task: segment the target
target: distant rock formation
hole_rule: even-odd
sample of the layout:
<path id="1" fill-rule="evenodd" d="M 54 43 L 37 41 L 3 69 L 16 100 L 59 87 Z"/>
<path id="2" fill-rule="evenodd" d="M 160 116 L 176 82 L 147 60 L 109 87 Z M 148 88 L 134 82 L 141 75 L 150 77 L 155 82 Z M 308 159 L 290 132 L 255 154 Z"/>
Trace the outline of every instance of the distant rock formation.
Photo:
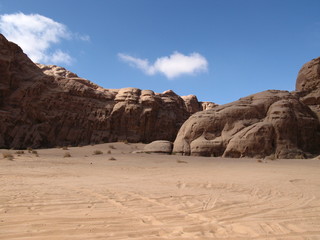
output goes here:
<path id="1" fill-rule="evenodd" d="M 187 95 L 189 96 L 184 96 L 180 97 L 184 100 L 188 113 L 189 111 L 191 114 L 195 113 L 199 111 L 211 109 L 219 105 L 211 102 L 199 102 L 196 96 L 194 95 Z"/>
<path id="2" fill-rule="evenodd" d="M 158 139 L 173 141 L 180 127 L 187 118 L 196 111 L 203 110 L 202 103 L 198 102 L 196 98 L 192 100 L 192 104 L 197 105 L 196 109 L 187 107 L 191 104 L 170 90 L 160 94 L 154 92 L 150 90 L 142 90 L 135 88 L 111 89 L 105 89 L 63 68 L 52 65 L 48 66 L 34 63 L 25 55 L 19 46 L 6 40 L 0 33 L 0 148 L 53 147 L 59 145 L 82 145 L 94 143 L 118 141 L 141 142 L 150 142 Z M 204 103 L 204 107 L 216 105 Z"/>
<path id="3" fill-rule="evenodd" d="M 276 158 L 304 158 L 311 157 L 320 153 L 320 58 L 317 58 L 305 64 L 300 71 L 297 78 L 296 87 L 297 91 L 292 93 L 285 91 L 270 90 L 252 95 L 231 103 L 219 106 L 207 111 L 198 112 L 191 116 L 182 126 L 174 143 L 174 147 L 173 152 L 188 155 L 213 156 L 236 157 L 254 157 L 261 158 L 265 157 Z"/>

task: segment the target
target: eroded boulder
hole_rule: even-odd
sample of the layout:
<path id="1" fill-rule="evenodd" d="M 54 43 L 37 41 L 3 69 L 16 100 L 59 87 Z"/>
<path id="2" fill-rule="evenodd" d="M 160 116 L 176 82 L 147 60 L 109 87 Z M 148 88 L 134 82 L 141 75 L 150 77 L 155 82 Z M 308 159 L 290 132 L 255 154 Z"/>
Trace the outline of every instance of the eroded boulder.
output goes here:
<path id="1" fill-rule="evenodd" d="M 173 147 L 173 143 L 169 141 L 163 140 L 158 140 L 150 143 L 145 146 L 143 152 L 148 153 L 154 153 L 167 154 L 171 154 L 172 152 Z"/>
<path id="2" fill-rule="evenodd" d="M 315 114 L 311 111 L 309 107 L 302 103 L 297 95 L 286 91 L 269 90 L 246 97 L 234 102 L 216 107 L 213 109 L 196 113 L 189 118 L 182 126 L 174 143 L 174 147 L 173 152 L 188 155 L 213 156 L 236 157 L 257 157 L 259 158 L 273 155 L 278 158 L 299 158 L 308 157 L 312 154 L 318 154 L 320 141 L 319 122 Z"/>
<path id="3" fill-rule="evenodd" d="M 320 88 L 320 57 L 318 57 L 304 64 L 300 70 L 297 77 L 296 84 L 296 90 L 301 92 L 305 91 L 309 92 Z"/>

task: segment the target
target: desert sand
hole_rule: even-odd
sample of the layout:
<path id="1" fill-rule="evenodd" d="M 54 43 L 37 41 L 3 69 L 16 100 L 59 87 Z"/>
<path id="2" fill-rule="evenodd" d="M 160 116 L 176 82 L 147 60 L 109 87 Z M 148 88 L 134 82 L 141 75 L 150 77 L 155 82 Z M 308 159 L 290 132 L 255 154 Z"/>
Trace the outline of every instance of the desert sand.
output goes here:
<path id="1" fill-rule="evenodd" d="M 215 158 L 211 157 L 191 157 L 172 155 L 140 154 L 130 152 L 144 148 L 142 144 L 109 143 L 91 146 L 48 149 L 37 150 L 38 156 L 25 150 L 23 154 L 17 155 L 15 150 L 8 151 L 14 155 L 12 161 L 0 156 L 0 239 L 120 239 L 143 239 L 147 240 L 164 239 L 266 239 L 270 240 L 287 239 L 293 240 L 304 239 L 320 239 L 320 159 L 271 160 Z M 95 150 L 101 150 L 103 154 L 94 155 Z M 64 157 L 67 151 L 72 157 Z M 9 150 L 1 150 L 3 154 Z"/>

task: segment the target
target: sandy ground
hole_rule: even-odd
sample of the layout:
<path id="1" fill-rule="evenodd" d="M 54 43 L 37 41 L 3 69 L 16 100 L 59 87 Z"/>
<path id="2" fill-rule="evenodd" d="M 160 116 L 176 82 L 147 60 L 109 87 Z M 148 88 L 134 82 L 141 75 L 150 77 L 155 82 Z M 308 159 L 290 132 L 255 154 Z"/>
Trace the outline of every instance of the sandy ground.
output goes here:
<path id="1" fill-rule="evenodd" d="M 287 239 L 320 239 L 320 160 L 280 160 L 259 162 L 254 159 L 234 159 L 191 157 L 143 154 L 133 154 L 129 152 L 143 148 L 142 144 L 113 143 L 100 145 L 70 148 L 66 151 L 60 148 L 37 150 L 39 157 L 27 151 L 19 156 L 15 153 L 13 161 L 0 157 L 0 239 L 60 239 L 143 239 L 147 240 L 164 239 L 266 239 L 270 240 Z M 103 154 L 93 156 L 94 150 L 101 150 Z M 71 157 L 63 158 L 66 152 L 70 153 Z"/>

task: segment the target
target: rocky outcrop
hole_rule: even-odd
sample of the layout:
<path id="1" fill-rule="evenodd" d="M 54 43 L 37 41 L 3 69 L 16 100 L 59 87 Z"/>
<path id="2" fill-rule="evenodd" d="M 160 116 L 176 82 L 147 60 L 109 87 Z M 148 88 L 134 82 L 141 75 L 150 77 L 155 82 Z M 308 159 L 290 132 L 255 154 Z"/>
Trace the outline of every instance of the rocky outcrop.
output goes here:
<path id="1" fill-rule="evenodd" d="M 202 107 L 202 110 L 207 110 L 212 109 L 218 106 L 219 106 L 219 105 L 212 102 L 205 101 L 207 102 L 200 102 Z"/>
<path id="2" fill-rule="evenodd" d="M 174 143 L 174 147 L 173 152 L 188 155 L 213 156 L 236 157 L 255 157 L 259 158 L 268 156 L 272 156 L 278 158 L 302 158 L 309 157 L 313 154 L 319 154 L 320 150 L 320 133 L 319 122 L 316 115 L 311 111 L 309 107 L 300 101 L 298 94 L 282 91 L 270 90 L 243 98 L 235 102 L 219 106 L 213 109 L 196 113 L 189 118 L 183 125 L 180 130 Z"/>
<path id="3" fill-rule="evenodd" d="M 141 152 L 148 153 L 154 153 L 167 154 L 171 154 L 172 152 L 173 145 L 172 142 L 164 140 L 158 140 L 150 143 L 145 146 L 143 151 Z"/>
<path id="4" fill-rule="evenodd" d="M 304 158 L 320 154 L 320 128 L 319 124 L 320 114 L 320 58 L 316 58 L 304 65 L 299 72 L 296 83 L 296 92 L 291 92 L 271 90 L 255 94 L 241 99 L 235 102 L 216 107 L 210 110 L 202 112 L 198 112 L 189 118 L 183 125 L 180 130 L 174 143 L 174 152 L 189 155 L 213 156 L 236 157 L 256 157 L 260 158 L 269 156 L 273 158 Z"/>
<path id="5" fill-rule="evenodd" d="M 94 143 L 118 141 L 141 142 L 149 142 L 161 139 L 173 141 L 181 125 L 197 109 L 189 109 L 186 102 L 171 90 L 161 93 L 155 93 L 150 90 L 142 90 L 135 88 L 113 89 L 105 89 L 63 68 L 56 66 L 36 65 L 25 55 L 19 46 L 6 40 L 4 36 L 0 35 L 0 74 L 1 78 L 0 87 L 0 148 L 52 147 L 59 145 L 79 145 Z M 202 103 L 192 102 L 199 105 Z"/>
<path id="6" fill-rule="evenodd" d="M 218 106 L 217 104 L 210 102 L 199 102 L 196 96 L 194 95 L 190 95 L 186 96 L 182 96 L 182 98 L 184 101 L 188 112 L 192 113 L 191 114 L 201 111 L 216 108 L 214 107 Z"/>
<path id="7" fill-rule="evenodd" d="M 300 71 L 299 71 L 296 83 L 296 91 L 298 91 L 300 95 L 300 100 L 311 108 L 317 115 L 320 120 L 320 57 L 315 59 L 314 59 L 304 64 Z"/>
<path id="8" fill-rule="evenodd" d="M 320 58 L 314 59 L 303 66 L 298 75 L 295 92 L 271 90 L 252 95 L 231 103 L 219 106 L 209 102 L 199 102 L 194 95 L 181 97 L 170 90 L 160 93 L 135 88 L 105 89 L 61 67 L 49 65 L 34 64 L 15 43 L 8 42 L 0 33 L 0 148 L 52 147 L 59 145 L 80 145 L 105 142 L 122 141 L 147 143 L 157 140 L 175 141 L 173 151 L 179 154 L 209 156 L 244 157 L 304 158 L 320 154 Z"/>
<path id="9" fill-rule="evenodd" d="M 303 92 L 303 91 L 310 92 L 320 88 L 320 57 L 317 58 L 312 60 L 304 64 L 300 70 L 297 77 L 296 84 L 296 91 Z"/>

